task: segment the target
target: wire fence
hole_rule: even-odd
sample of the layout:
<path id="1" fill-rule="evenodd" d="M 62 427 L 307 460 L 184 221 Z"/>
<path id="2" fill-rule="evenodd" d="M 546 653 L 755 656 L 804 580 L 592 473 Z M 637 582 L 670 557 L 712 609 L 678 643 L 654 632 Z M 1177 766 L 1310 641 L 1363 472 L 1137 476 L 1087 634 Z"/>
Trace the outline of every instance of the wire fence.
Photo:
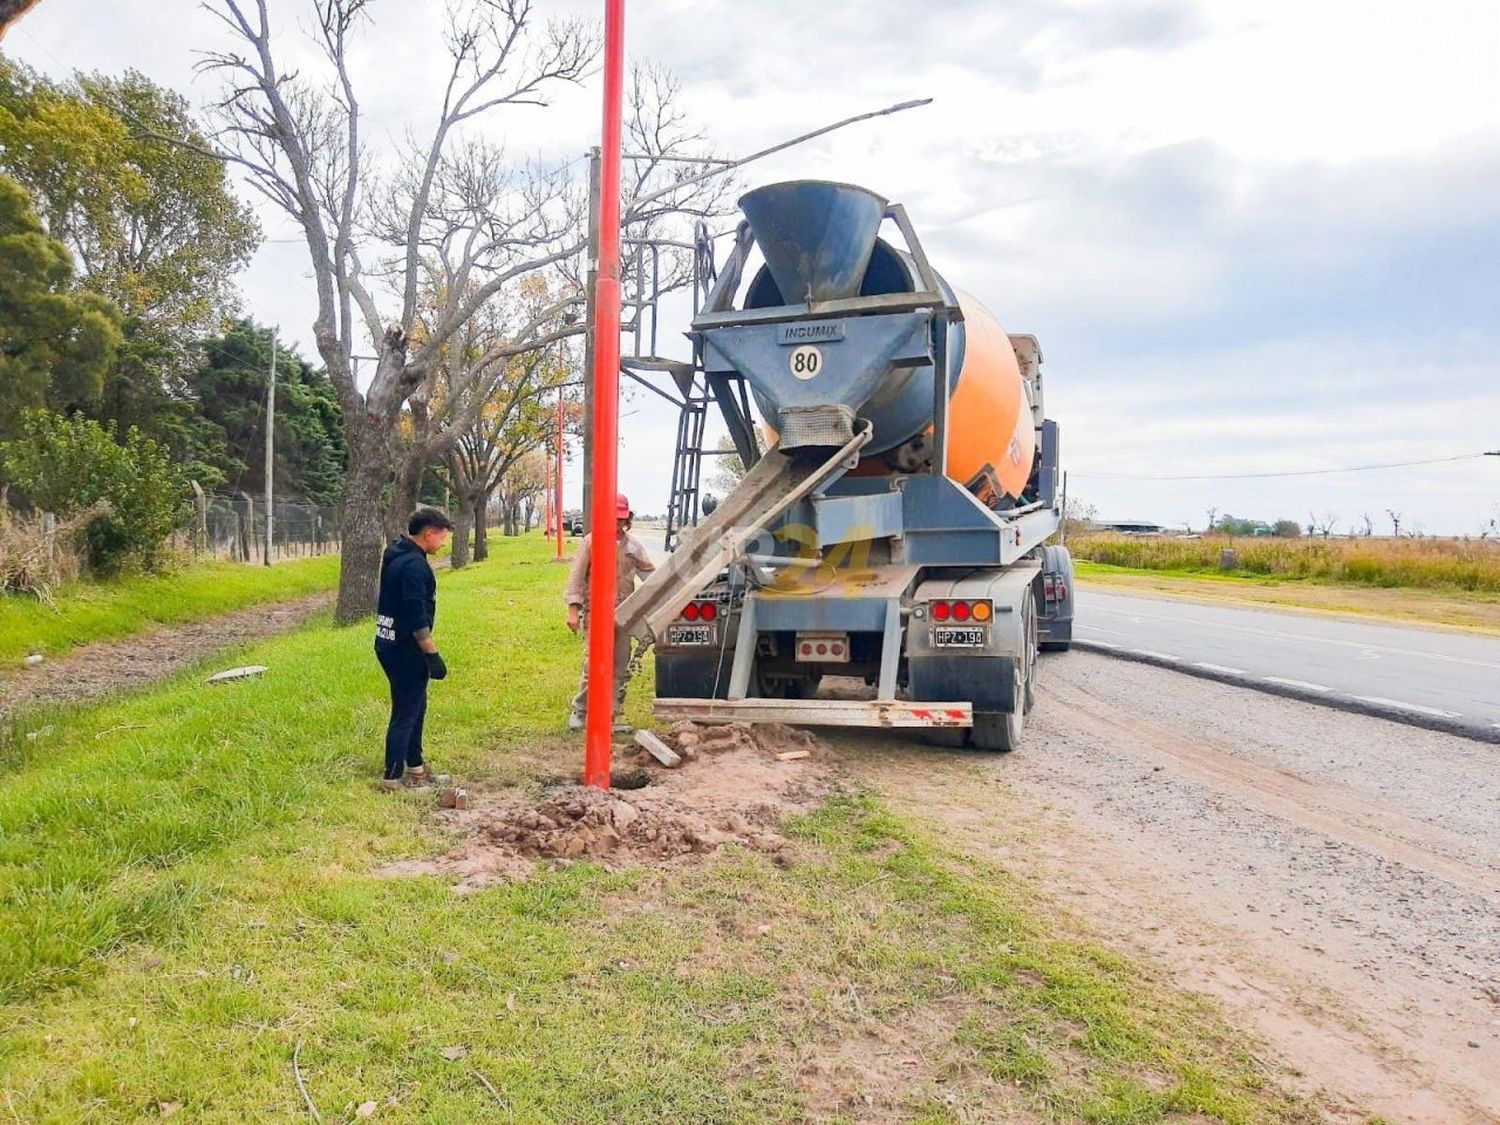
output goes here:
<path id="1" fill-rule="evenodd" d="M 266 554 L 266 507 L 262 498 L 240 492 L 234 495 L 194 494 L 194 518 L 185 533 L 190 548 L 198 555 L 244 562 L 264 562 Z M 341 531 L 339 511 L 335 506 L 314 504 L 303 501 L 276 499 L 273 504 L 271 560 L 307 557 L 339 552 Z"/>

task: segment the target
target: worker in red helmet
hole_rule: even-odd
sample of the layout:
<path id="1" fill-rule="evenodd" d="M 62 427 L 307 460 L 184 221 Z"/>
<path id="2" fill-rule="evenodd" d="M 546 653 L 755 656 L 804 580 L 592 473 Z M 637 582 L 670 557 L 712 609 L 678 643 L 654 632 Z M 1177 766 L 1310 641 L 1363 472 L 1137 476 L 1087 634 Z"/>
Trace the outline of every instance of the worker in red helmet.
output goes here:
<path id="1" fill-rule="evenodd" d="M 650 574 L 655 568 L 643 544 L 630 534 L 633 514 L 627 496 L 619 494 L 616 500 L 617 544 L 616 567 L 616 605 L 624 600 L 635 588 L 636 577 Z M 567 608 L 567 627 L 575 633 L 585 628 L 591 563 L 591 535 L 584 537 L 573 561 L 564 596 Z M 615 694 L 614 715 L 618 718 L 632 669 L 631 638 L 626 632 L 616 631 L 614 661 Z M 572 702 L 568 725 L 569 730 L 583 730 L 587 696 L 588 656 L 586 648 L 580 686 Z M 616 721 L 615 730 L 628 730 L 623 723 Z"/>

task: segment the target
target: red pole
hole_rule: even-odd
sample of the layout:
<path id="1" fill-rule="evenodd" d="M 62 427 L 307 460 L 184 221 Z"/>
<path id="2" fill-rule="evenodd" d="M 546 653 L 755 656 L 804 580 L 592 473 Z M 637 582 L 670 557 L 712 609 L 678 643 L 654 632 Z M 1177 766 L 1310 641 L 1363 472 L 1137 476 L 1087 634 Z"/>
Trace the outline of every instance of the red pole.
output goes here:
<path id="1" fill-rule="evenodd" d="M 619 256 L 621 152 L 624 47 L 624 0 L 606 0 L 598 258 L 593 385 L 594 418 L 588 647 L 589 667 L 585 737 L 584 784 L 606 790 L 610 785 L 614 691 L 614 661 L 617 560 L 616 521 L 618 422 L 618 385 L 620 350 L 620 267 Z"/>
<path id="2" fill-rule="evenodd" d="M 561 561 L 563 557 L 563 479 L 564 417 L 563 390 L 559 387 L 557 407 L 557 426 L 554 483 L 555 510 L 556 560 Z"/>

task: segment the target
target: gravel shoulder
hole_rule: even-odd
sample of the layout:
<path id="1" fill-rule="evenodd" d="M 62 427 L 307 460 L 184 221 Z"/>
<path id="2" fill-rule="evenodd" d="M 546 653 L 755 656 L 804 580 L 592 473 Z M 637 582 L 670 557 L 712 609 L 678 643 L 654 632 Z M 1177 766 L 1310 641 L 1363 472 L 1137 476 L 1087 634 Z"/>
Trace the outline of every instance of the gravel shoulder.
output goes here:
<path id="1" fill-rule="evenodd" d="M 334 593 L 324 592 L 284 602 L 263 604 L 178 625 L 158 627 L 120 640 L 83 645 L 33 668 L 15 670 L 0 679 L 0 718 L 37 708 L 83 704 L 123 691 L 143 687 L 197 663 L 215 653 L 268 636 L 290 631 L 333 603 Z"/>
<path id="2" fill-rule="evenodd" d="M 889 738 L 839 740 L 867 776 L 898 805 L 941 824 L 954 843 L 1022 872 L 1072 908 L 1102 939 L 1171 968 L 1182 983 L 1215 999 L 1322 1097 L 1332 1120 L 1500 1122 L 1500 782 L 1495 747 L 1078 652 L 1044 662 L 1036 712 L 1024 751 L 1004 757 L 944 754 Z"/>

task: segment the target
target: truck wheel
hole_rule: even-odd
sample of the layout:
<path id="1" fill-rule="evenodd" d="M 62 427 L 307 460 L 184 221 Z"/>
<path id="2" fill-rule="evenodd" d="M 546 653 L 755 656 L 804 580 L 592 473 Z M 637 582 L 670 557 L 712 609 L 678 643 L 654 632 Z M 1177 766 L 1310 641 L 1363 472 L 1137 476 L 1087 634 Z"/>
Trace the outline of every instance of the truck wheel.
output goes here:
<path id="1" fill-rule="evenodd" d="M 1038 640 L 1038 615 L 1036 609 L 1036 601 L 1034 595 L 1027 598 L 1022 608 L 1026 618 L 1024 626 L 1026 671 L 1025 675 L 1024 708 L 1027 714 L 1035 707 L 1035 690 L 1040 646 Z"/>
<path id="2" fill-rule="evenodd" d="M 983 712 L 973 714 L 973 724 L 969 736 L 970 745 L 979 750 L 1009 752 L 1019 748 L 1024 730 L 1024 715 L 1016 712 Z"/>
<path id="3" fill-rule="evenodd" d="M 1033 707 L 1037 656 L 1037 627 L 1034 597 L 1028 595 L 1022 604 L 1022 651 L 1019 659 L 1013 662 L 1014 682 L 1012 696 L 1016 706 L 1009 712 L 975 712 L 969 736 L 970 744 L 977 749 L 1006 752 L 1018 749 L 1024 733 L 1026 713 Z"/>

